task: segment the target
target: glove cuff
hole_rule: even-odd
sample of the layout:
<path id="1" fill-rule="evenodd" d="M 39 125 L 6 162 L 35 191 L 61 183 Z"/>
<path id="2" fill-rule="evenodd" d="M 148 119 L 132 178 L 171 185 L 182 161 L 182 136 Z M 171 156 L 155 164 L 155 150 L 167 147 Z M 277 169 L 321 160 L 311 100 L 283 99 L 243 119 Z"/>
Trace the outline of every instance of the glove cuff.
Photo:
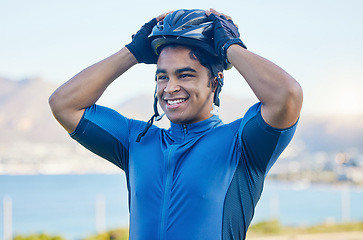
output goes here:
<path id="1" fill-rule="evenodd" d="M 229 61 L 228 60 L 227 55 L 227 51 L 230 46 L 234 44 L 237 44 L 246 49 L 247 49 L 246 45 L 243 43 L 241 39 L 237 38 L 227 41 L 222 47 L 221 51 L 221 55 L 224 62 L 224 68 L 228 70 L 229 69 L 232 67 Z"/>
<path id="2" fill-rule="evenodd" d="M 227 60 L 227 51 L 230 46 L 234 44 L 237 44 L 246 49 L 247 49 L 246 45 L 243 43 L 241 39 L 237 38 L 236 39 L 232 39 L 228 41 L 222 46 L 221 53 L 222 57 Z"/>

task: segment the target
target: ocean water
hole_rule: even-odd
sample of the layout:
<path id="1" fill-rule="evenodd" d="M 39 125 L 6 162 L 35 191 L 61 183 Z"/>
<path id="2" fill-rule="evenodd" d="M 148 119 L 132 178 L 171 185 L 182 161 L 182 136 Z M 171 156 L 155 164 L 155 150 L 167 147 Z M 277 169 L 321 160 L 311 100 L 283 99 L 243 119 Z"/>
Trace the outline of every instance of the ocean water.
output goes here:
<path id="1" fill-rule="evenodd" d="M 11 198 L 12 206 L 12 226 L 14 234 L 24 234 L 39 233 L 43 232 L 51 234 L 58 234 L 63 236 L 70 240 L 77 239 L 91 235 L 97 232 L 97 203 L 102 199 L 105 204 L 105 229 L 110 229 L 124 226 L 128 226 L 128 216 L 127 193 L 126 183 L 124 174 L 117 175 L 48 175 L 26 176 L 0 176 L 0 202 L 5 198 Z M 0 223 L 0 240 L 3 235 L 3 219 L 1 216 Z M 5 211 L 1 211 L 1 215 Z"/>
<path id="2" fill-rule="evenodd" d="M 3 236 L 4 214 L 3 203 L 11 199 L 12 211 L 12 226 L 13 234 L 26 234 L 39 233 L 58 234 L 70 240 L 79 239 L 96 233 L 100 230 L 107 230 L 115 228 L 128 226 L 128 217 L 127 188 L 124 174 L 102 175 L 47 175 L 25 176 L 0 176 L 0 240 Z M 283 183 L 267 181 L 261 198 L 256 209 L 253 223 L 274 218 L 278 218 L 283 225 L 306 226 L 326 222 L 363 221 L 363 188 L 326 185 L 311 185 L 307 183 Z"/>

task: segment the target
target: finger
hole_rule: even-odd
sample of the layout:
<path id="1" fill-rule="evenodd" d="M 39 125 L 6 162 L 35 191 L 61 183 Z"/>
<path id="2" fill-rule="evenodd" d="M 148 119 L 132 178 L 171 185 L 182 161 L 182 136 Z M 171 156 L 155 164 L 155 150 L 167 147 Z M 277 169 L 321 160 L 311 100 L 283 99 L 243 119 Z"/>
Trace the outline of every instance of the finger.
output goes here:
<path id="1" fill-rule="evenodd" d="M 167 14 L 165 13 L 162 14 L 157 17 L 156 18 L 156 19 L 158 22 L 164 19 Z"/>
<path id="2" fill-rule="evenodd" d="M 221 14 L 213 8 L 210 8 L 210 11 L 215 14 L 217 15 Z"/>
<path id="3" fill-rule="evenodd" d="M 210 12 L 218 16 L 219 16 L 222 14 L 220 13 L 219 12 L 212 8 L 210 8 Z"/>
<path id="4" fill-rule="evenodd" d="M 156 18 L 158 22 L 162 20 L 169 14 L 175 11 L 171 11 L 167 13 L 164 13 L 160 15 L 157 17 Z"/>
<path id="5" fill-rule="evenodd" d="M 209 11 L 208 10 L 206 11 L 210 12 L 208 15 L 207 13 L 208 17 L 210 14 L 211 13 L 216 14 L 214 15 L 220 16 L 220 17 L 225 19 L 226 20 L 232 20 L 232 18 L 228 15 L 221 13 L 212 8 L 211 7 Z"/>

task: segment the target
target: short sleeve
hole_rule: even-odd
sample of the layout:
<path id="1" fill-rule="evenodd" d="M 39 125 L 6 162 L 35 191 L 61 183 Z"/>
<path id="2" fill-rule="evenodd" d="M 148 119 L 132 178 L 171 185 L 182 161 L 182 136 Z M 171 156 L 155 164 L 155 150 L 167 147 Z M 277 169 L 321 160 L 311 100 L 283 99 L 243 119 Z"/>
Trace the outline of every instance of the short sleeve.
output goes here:
<path id="1" fill-rule="evenodd" d="M 279 129 L 272 127 L 265 122 L 261 114 L 261 103 L 257 103 L 248 110 L 241 122 L 239 130 L 239 139 L 241 147 L 249 166 L 255 167 L 255 170 L 259 171 L 266 175 L 272 166 L 290 142 L 295 132 L 297 125 L 297 123 L 290 127 L 285 129 Z"/>
<path id="2" fill-rule="evenodd" d="M 86 109 L 75 131 L 70 134 L 70 136 L 92 152 L 113 163 L 122 169 L 126 171 L 128 159 L 129 137 L 129 125 L 131 120 L 128 119 L 117 112 L 109 108 L 97 105 L 93 105 Z"/>

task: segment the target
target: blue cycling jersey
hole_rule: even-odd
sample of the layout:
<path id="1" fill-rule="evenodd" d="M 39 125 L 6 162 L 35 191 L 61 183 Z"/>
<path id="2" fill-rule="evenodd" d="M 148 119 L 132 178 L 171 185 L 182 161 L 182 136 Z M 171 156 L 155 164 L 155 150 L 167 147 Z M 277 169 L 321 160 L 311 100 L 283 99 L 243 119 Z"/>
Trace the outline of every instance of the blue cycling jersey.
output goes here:
<path id="1" fill-rule="evenodd" d="M 254 210 L 262 191 L 265 175 L 292 138 L 297 124 L 287 129 L 276 129 L 264 122 L 260 112 L 261 102 L 250 108 L 243 118 L 224 125 L 217 115 L 195 124 L 181 125 L 172 123 L 168 130 L 152 126 L 140 142 L 136 142 L 137 135 L 145 128 L 146 122 L 129 119 L 108 108 L 95 105 L 87 108 L 75 131 L 70 135 L 93 152 L 115 164 L 125 171 L 129 196 L 130 226 L 130 239 L 151 240 L 187 240 L 199 239 L 216 240 L 245 239 L 246 232 L 254 214 Z"/>

